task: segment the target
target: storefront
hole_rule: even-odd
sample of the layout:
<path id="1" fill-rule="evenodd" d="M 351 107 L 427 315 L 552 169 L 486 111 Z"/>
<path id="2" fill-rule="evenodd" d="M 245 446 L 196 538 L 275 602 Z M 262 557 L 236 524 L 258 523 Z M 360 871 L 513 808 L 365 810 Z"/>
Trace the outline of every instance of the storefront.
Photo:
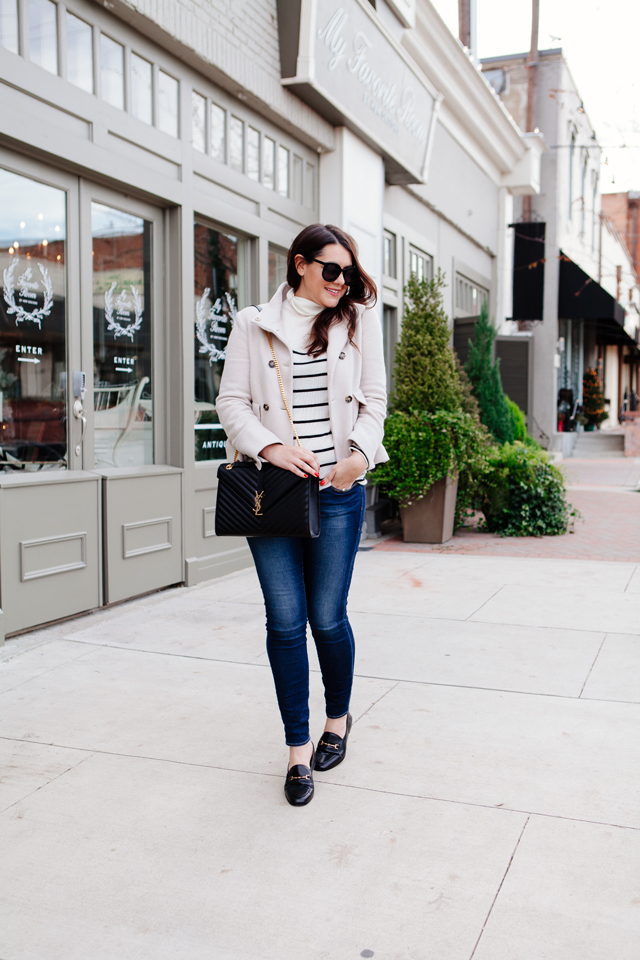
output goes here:
<path id="1" fill-rule="evenodd" d="M 0 49 L 3 107 L 0 149 L 0 399 L 2 438 L 0 445 L 0 582 L 3 634 L 13 632 L 175 583 L 194 583 L 248 564 L 246 543 L 216 540 L 213 533 L 217 463 L 223 458 L 224 437 L 214 412 L 226 341 L 237 308 L 267 299 L 284 276 L 286 248 L 302 226 L 318 218 L 318 152 L 282 131 L 96 4 L 72 0 L 63 6 L 47 0 L 3 4 Z"/>
<path id="2" fill-rule="evenodd" d="M 221 22 L 212 4 L 94 3 L 89 0 L 4 0 L 0 22 L 0 78 L 3 109 L 0 130 L 0 368 L 0 593 L 2 633 L 11 633 L 173 584 L 195 584 L 250 564 L 246 542 L 214 537 L 216 475 L 226 440 L 214 410 L 229 332 L 237 309 L 269 299 L 285 275 L 286 250 L 303 225 L 320 220 L 338 224 L 356 237 L 364 264 L 378 282 L 389 377 L 403 312 L 403 289 L 410 274 L 430 278 L 439 267 L 447 273 L 446 307 L 453 321 L 475 316 L 482 297 L 500 312 L 510 193 L 536 191 L 541 146 L 536 139 L 525 143 L 459 45 L 427 3 L 297 2 L 255 4 L 255 23 L 239 15 Z"/>

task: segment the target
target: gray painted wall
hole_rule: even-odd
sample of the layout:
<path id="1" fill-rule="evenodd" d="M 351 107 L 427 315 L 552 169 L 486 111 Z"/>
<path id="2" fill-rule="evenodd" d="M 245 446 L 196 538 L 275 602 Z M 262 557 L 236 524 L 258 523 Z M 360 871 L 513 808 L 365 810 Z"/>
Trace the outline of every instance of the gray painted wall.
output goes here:
<path id="1" fill-rule="evenodd" d="M 436 129 L 427 185 L 414 187 L 416 193 L 423 196 L 448 218 L 484 246 L 495 252 L 497 248 L 498 210 L 498 187 L 481 169 L 473 159 L 456 141 L 439 122 Z"/>

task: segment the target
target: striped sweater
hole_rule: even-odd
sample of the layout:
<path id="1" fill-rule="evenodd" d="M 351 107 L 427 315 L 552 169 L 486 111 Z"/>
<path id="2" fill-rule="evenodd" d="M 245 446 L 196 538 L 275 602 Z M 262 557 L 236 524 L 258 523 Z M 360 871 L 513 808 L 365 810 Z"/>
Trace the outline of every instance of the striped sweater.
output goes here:
<path id="1" fill-rule="evenodd" d="M 336 461 L 336 457 L 329 413 L 327 362 L 326 352 L 315 359 L 298 350 L 293 350 L 293 394 L 292 415 L 295 427 L 302 446 L 312 451 L 317 455 L 320 466 L 320 477 L 324 478 Z"/>
<path id="2" fill-rule="evenodd" d="M 310 357 L 306 350 L 313 323 L 319 312 L 318 305 L 306 299 L 294 296 L 291 289 L 282 307 L 285 340 L 293 355 L 293 389 L 292 418 L 302 446 L 316 454 L 320 465 L 320 479 L 325 478 L 337 460 L 331 425 L 329 407 L 327 358 L 326 352 L 317 357 Z M 366 469 L 356 482 L 366 484 Z"/>

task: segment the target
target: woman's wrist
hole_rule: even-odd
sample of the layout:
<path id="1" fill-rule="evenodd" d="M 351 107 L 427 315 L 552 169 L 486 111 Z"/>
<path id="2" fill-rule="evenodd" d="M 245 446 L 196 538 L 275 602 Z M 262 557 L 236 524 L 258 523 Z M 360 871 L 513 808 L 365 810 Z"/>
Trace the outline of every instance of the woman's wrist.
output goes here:
<path id="1" fill-rule="evenodd" d="M 355 447 L 351 447 L 351 454 L 349 459 L 354 462 L 359 461 L 363 463 L 364 470 L 369 470 L 369 464 L 368 459 L 364 453 L 360 449 Z"/>
<path id="2" fill-rule="evenodd" d="M 259 452 L 258 456 L 264 459 L 268 460 L 268 452 L 279 446 L 283 445 L 279 443 L 274 443 L 266 446 Z"/>

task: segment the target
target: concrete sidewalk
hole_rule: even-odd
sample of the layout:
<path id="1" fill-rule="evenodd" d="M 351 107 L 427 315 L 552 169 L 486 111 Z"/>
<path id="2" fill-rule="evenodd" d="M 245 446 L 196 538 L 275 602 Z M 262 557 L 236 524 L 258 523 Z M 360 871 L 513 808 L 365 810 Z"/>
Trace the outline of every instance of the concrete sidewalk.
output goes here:
<path id="1" fill-rule="evenodd" d="M 4 893 L 0 939 L 1 960 L 358 960 L 639 960 L 640 938 L 640 564 L 371 551 L 358 556 L 351 606 L 358 647 L 353 729 L 347 761 L 330 774 L 316 774 L 316 797 L 301 811 L 287 806 L 282 790 L 286 756 L 265 649 L 262 601 L 253 570 L 195 588 L 171 590 L 6 642 L 0 667 L 1 843 Z M 314 660 L 312 711 L 314 740 L 323 728 L 321 683 Z"/>

